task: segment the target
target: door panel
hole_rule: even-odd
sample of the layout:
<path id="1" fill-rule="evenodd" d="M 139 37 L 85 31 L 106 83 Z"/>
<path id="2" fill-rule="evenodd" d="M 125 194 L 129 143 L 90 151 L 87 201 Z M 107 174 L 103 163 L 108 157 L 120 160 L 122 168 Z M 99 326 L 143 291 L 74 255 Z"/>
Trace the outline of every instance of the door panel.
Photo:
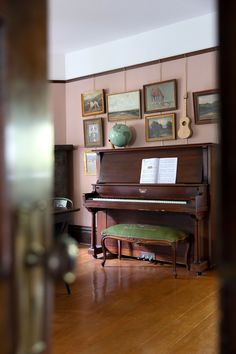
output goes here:
<path id="1" fill-rule="evenodd" d="M 12 353 L 13 345 L 12 330 L 13 326 L 11 306 L 12 302 L 11 296 L 10 267 L 10 247 L 11 243 L 9 229 L 9 212 L 7 200 L 5 171 L 4 156 L 4 118 L 5 118 L 3 105 L 4 97 L 3 82 L 5 77 L 6 55 L 6 27 L 4 23 L 4 7 L 3 1 L 0 6 L 0 162 L 1 160 L 0 169 L 0 303 L 1 307 L 0 316 L 0 328 L 1 350 L 2 353 Z"/>
<path id="2" fill-rule="evenodd" d="M 0 151 L 1 159 L 6 164 L 1 164 L 1 183 L 0 187 L 1 227 L 0 237 L 1 255 L 0 259 L 1 271 L 1 320 L 0 335 L 5 346 L 3 350 L 3 354 L 48 353 L 49 347 L 48 340 L 52 292 L 51 279 L 49 272 L 48 249 L 51 245 L 51 237 L 52 221 L 50 205 L 50 200 L 52 196 L 53 154 L 53 128 L 48 106 L 47 61 L 46 0 L 33 2 L 29 0 L 17 1 L 10 0 L 5 2 L 5 6 L 0 5 L 1 23 L 0 33 L 1 101 L 0 112 L 1 116 L 0 139 L 1 147 Z"/>

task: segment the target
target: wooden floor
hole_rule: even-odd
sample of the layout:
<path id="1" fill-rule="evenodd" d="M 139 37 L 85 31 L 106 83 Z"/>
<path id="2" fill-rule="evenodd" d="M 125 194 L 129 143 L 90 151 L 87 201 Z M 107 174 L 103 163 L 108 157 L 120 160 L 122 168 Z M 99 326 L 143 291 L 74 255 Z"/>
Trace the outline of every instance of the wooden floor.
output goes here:
<path id="1" fill-rule="evenodd" d="M 57 285 L 55 291 L 55 312 L 53 324 L 53 354 L 168 354 L 217 354 L 218 329 L 219 317 L 217 301 L 218 285 L 218 280 L 215 272 L 211 271 L 205 273 L 201 276 L 190 274 L 182 267 L 178 267 L 178 279 L 172 278 L 170 266 L 154 265 L 148 262 L 128 259 L 120 261 L 116 259 L 107 260 L 104 270 L 101 266 L 101 260 L 93 258 L 87 254 L 86 246 L 80 246 L 78 261 L 78 279 L 71 287 L 73 294 L 67 295 L 63 282 Z"/>

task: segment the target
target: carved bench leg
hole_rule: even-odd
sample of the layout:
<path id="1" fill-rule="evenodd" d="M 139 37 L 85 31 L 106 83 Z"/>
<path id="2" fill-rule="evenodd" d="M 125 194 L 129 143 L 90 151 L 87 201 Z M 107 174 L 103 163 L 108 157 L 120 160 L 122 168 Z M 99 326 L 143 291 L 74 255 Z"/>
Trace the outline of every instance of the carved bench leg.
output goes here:
<path id="1" fill-rule="evenodd" d="M 190 238 L 187 238 L 186 240 L 187 246 L 186 244 L 185 257 L 185 262 L 187 270 L 190 270 L 190 253 L 189 255 L 190 249 Z"/>
<path id="2" fill-rule="evenodd" d="M 121 240 L 117 240 L 118 246 L 118 259 L 121 260 L 121 253 L 122 241 Z"/>
<path id="3" fill-rule="evenodd" d="M 103 253 L 103 261 L 101 265 L 104 267 L 106 260 L 106 250 L 105 241 L 106 237 L 103 237 L 101 240 L 102 249 Z"/>

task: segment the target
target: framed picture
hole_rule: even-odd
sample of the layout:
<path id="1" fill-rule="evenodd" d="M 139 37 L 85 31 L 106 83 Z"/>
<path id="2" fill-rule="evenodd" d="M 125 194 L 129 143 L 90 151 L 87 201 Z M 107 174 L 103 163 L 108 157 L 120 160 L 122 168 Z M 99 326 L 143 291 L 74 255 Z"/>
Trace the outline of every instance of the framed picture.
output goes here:
<path id="1" fill-rule="evenodd" d="M 171 140 L 175 139 L 176 135 L 175 134 L 175 113 L 172 113 L 168 114 L 164 114 L 153 116 L 146 116 L 145 119 L 145 125 L 146 141 L 149 142 L 161 140 Z"/>
<path id="2" fill-rule="evenodd" d="M 177 82 L 174 78 L 173 80 L 164 81 L 155 83 L 148 84 L 143 86 L 144 98 L 144 112 L 147 113 L 166 111 L 173 110 L 177 109 Z"/>
<path id="3" fill-rule="evenodd" d="M 96 152 L 90 151 L 85 151 L 84 154 L 84 169 L 85 175 L 94 175 L 94 177 L 97 173 L 96 162 L 97 155 Z"/>
<path id="4" fill-rule="evenodd" d="M 96 118 L 92 119 L 88 119 L 83 121 L 84 135 L 84 143 L 85 147 L 99 147 L 103 146 L 104 142 L 103 141 L 103 119 L 101 118 Z"/>
<path id="5" fill-rule="evenodd" d="M 202 124 L 215 123 L 219 120 L 220 106 L 220 98 L 219 89 L 212 89 L 210 90 L 201 91 L 197 92 L 193 92 L 194 113 L 195 121 L 196 124 Z"/>
<path id="6" fill-rule="evenodd" d="M 81 98 L 82 114 L 83 117 L 100 114 L 105 113 L 105 94 L 103 88 L 102 90 L 98 90 L 81 94 Z"/>
<path id="7" fill-rule="evenodd" d="M 107 95 L 107 105 L 108 121 L 130 120 L 131 119 L 140 119 L 141 117 L 141 90 L 135 90 L 137 91 L 133 91 L 111 94 Z"/>

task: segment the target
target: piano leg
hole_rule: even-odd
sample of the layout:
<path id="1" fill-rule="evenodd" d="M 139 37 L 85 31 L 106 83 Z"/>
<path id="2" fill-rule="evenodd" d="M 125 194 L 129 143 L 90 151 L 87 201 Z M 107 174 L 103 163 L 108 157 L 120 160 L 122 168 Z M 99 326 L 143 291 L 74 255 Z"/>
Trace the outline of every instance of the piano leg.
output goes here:
<path id="1" fill-rule="evenodd" d="M 95 258 L 97 258 L 97 254 L 102 253 L 102 248 L 101 246 L 97 246 L 96 228 L 96 216 L 97 210 L 91 210 L 92 217 L 91 232 L 91 244 L 89 249 L 88 252 L 90 254 Z"/>
<path id="2" fill-rule="evenodd" d="M 173 275 L 175 279 L 177 277 L 176 266 L 176 242 L 172 242 L 171 244 L 172 248 L 173 258 Z"/>
<path id="3" fill-rule="evenodd" d="M 193 244 L 194 248 L 194 260 L 191 266 L 190 270 L 195 272 L 199 275 L 201 275 L 201 273 L 209 268 L 208 261 L 206 260 L 202 260 L 201 249 L 201 236 L 202 238 L 201 229 L 201 224 L 202 220 L 200 219 L 194 218 L 195 223 L 194 228 L 194 240 Z"/>

